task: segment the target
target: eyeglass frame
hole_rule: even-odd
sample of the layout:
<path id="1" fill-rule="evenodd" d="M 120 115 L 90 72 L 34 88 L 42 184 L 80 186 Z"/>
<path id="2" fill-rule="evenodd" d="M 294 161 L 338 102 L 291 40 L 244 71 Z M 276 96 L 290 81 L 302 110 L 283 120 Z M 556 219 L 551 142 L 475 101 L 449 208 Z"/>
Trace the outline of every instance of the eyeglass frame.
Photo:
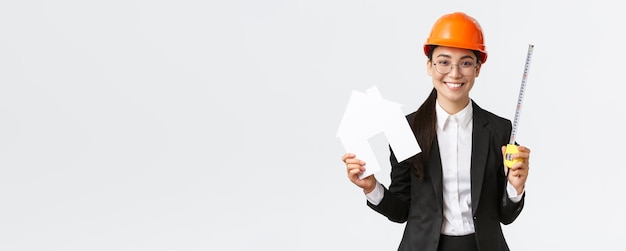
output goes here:
<path id="1" fill-rule="evenodd" d="M 475 71 L 478 67 L 479 65 L 480 64 L 475 62 L 469 61 L 462 62 L 459 64 L 457 64 L 450 63 L 449 67 L 447 72 L 443 73 L 438 69 L 437 65 L 442 62 L 445 61 L 451 62 L 449 61 L 451 60 L 439 60 L 441 61 L 437 61 L 437 63 L 432 63 L 432 64 L 437 72 L 443 75 L 448 74 L 453 71 L 452 70 L 453 66 L 455 66 L 456 64 L 457 68 L 458 72 L 464 74 L 462 75 L 467 75 L 461 71 L 464 69 L 468 69 L 473 68 Z M 463 63 L 467 63 L 469 62 L 473 64 L 473 67 L 471 66 L 467 68 L 464 68 L 460 65 Z"/>

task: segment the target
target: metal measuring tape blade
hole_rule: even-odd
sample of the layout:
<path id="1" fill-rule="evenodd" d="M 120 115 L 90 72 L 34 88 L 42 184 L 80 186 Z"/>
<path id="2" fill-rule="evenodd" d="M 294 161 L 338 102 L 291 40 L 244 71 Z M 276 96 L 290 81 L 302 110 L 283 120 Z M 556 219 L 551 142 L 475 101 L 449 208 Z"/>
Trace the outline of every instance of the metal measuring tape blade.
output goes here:
<path id="1" fill-rule="evenodd" d="M 518 153 L 517 147 L 515 143 L 517 139 L 515 139 L 519 123 L 519 119 L 521 111 L 523 99 L 526 87 L 527 79 L 528 74 L 532 57 L 532 53 L 535 45 L 529 44 L 523 75 L 518 98 L 512 130 L 509 143 L 507 144 L 505 154 L 505 165 L 509 168 L 511 168 L 513 164 L 520 161 L 520 159 L 513 159 L 514 154 Z"/>

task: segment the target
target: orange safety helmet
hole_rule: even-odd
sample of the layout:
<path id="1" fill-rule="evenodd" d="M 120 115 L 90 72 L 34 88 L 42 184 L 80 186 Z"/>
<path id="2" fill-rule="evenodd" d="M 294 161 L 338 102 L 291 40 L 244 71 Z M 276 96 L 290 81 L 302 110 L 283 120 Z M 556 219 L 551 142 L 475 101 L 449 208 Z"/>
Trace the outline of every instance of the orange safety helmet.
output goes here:
<path id="1" fill-rule="evenodd" d="M 484 39 L 482 29 L 479 23 L 472 17 L 462 12 L 453 12 L 455 13 L 446 14 L 440 17 L 433 26 L 429 37 L 424 45 L 424 53 L 428 56 L 430 49 L 429 45 L 433 45 L 453 47 L 478 51 L 480 52 L 480 62 L 485 63 L 487 59 L 487 54 L 484 43 Z"/>

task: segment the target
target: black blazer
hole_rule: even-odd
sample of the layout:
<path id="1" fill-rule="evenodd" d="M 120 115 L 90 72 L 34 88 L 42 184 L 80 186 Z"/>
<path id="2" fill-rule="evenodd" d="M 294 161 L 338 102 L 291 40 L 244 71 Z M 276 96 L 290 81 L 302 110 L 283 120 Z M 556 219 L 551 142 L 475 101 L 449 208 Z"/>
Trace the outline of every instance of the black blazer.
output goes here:
<path id="1" fill-rule="evenodd" d="M 473 100 L 473 120 L 471 170 L 471 187 L 472 209 L 476 237 L 478 246 L 481 251 L 504 251 L 509 249 L 502 232 L 501 223 L 506 225 L 512 223 L 520 213 L 524 204 L 524 195 L 519 203 L 514 203 L 509 199 L 505 189 L 507 180 L 504 173 L 501 146 L 508 144 L 512 128 L 510 121 L 480 108 Z M 390 158 L 392 168 L 389 189 L 385 188 L 383 199 L 377 206 L 367 202 L 368 206 L 387 217 L 391 221 L 401 223 L 406 222 L 404 233 L 398 250 L 412 250 L 437 251 L 443 220 L 442 169 L 438 143 L 436 138 L 432 146 L 429 164 L 424 170 L 424 179 L 421 180 L 411 173 L 414 157 L 398 163 L 392 151 Z M 412 127 L 415 113 L 406 116 Z"/>

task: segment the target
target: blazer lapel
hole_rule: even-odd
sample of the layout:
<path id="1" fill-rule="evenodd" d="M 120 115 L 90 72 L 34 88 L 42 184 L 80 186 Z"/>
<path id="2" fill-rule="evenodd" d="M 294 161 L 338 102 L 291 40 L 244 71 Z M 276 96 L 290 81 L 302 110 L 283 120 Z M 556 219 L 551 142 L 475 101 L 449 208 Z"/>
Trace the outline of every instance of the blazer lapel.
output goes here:
<path id="1" fill-rule="evenodd" d="M 487 127 L 488 122 L 485 116 L 484 111 L 473 102 L 473 121 L 472 144 L 471 171 L 471 187 L 472 209 L 476 213 L 481 193 L 483 179 L 485 171 L 489 147 L 490 130 Z"/>
<path id="2" fill-rule="evenodd" d="M 431 149 L 430 158 L 430 162 L 428 166 L 429 174 L 430 172 L 431 181 L 433 185 L 438 204 L 443 209 L 443 195 L 442 188 L 443 190 L 442 175 L 442 167 L 440 154 L 437 137 L 434 138 L 433 143 Z"/>

